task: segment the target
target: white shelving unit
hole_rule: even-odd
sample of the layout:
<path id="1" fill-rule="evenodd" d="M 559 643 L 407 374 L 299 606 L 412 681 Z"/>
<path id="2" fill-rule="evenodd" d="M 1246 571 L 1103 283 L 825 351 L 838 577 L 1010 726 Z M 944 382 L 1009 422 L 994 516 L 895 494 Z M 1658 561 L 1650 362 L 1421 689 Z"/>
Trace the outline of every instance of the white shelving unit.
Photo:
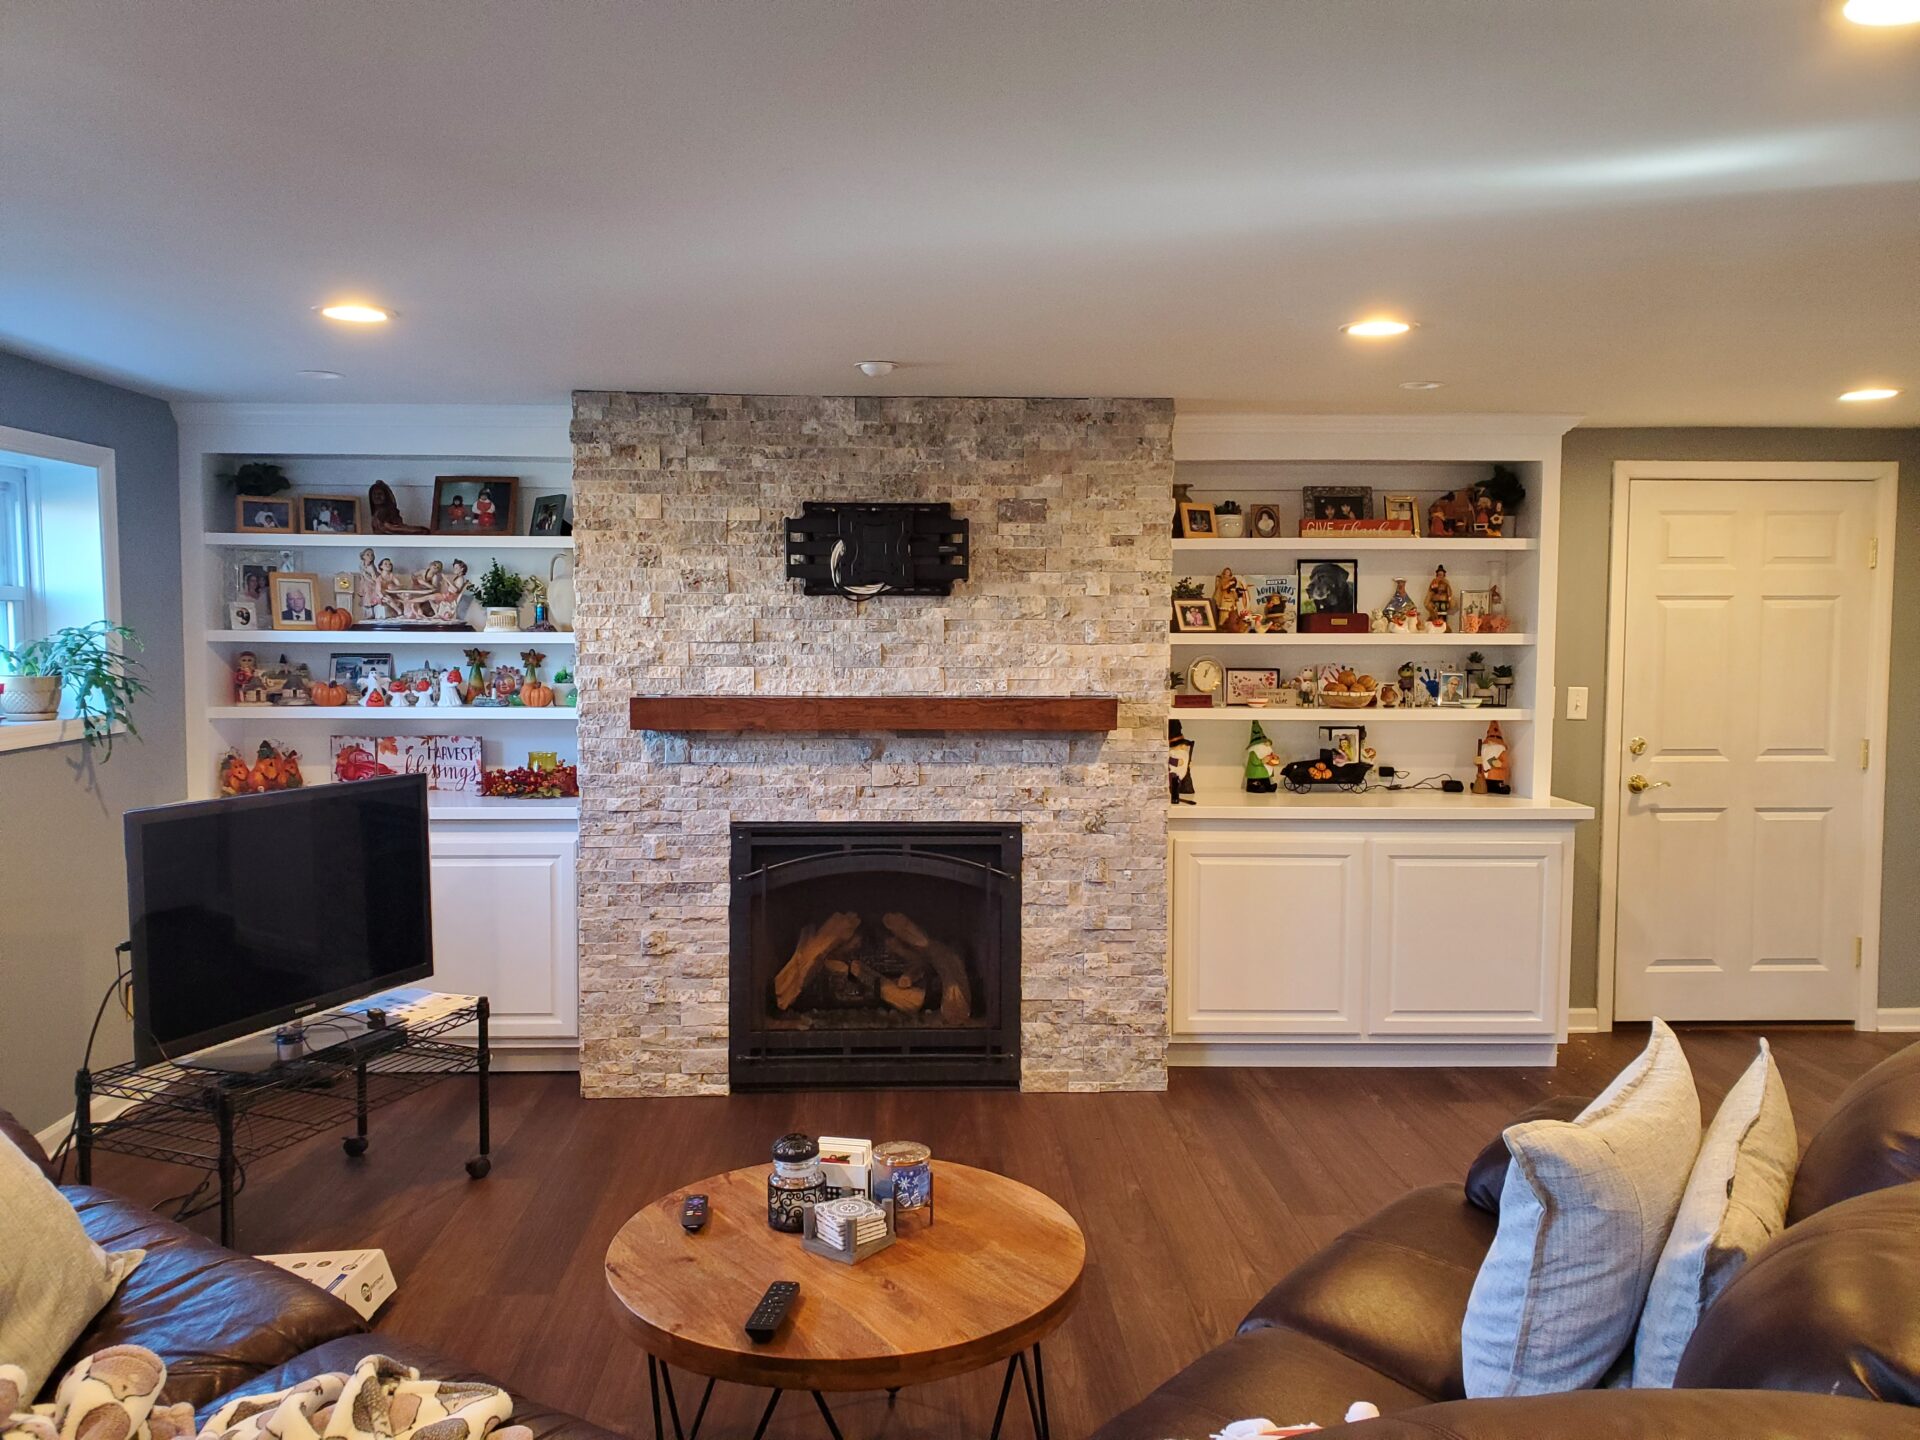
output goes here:
<path id="1" fill-rule="evenodd" d="M 357 552 L 367 547 L 411 570 L 432 559 L 464 559 L 476 581 L 493 559 L 521 574 L 570 577 L 576 551 L 572 537 L 524 534 L 534 497 L 573 492 L 569 410 L 563 406 L 218 405 L 176 405 L 180 428 L 188 787 L 194 798 L 216 794 L 218 761 L 232 748 L 250 757 L 263 739 L 299 749 L 307 784 L 327 784 L 330 735 L 397 733 L 478 735 L 487 766 L 519 766 L 533 750 L 578 758 L 575 708 L 288 706 L 235 704 L 230 677 L 236 655 L 247 649 L 269 664 L 283 655 L 323 676 L 332 653 L 394 653 L 396 669 L 460 665 L 466 648 L 490 650 L 496 662 L 515 663 L 523 649 L 546 653 L 545 679 L 576 662 L 570 612 L 556 604 L 557 631 L 232 630 L 225 611 L 237 552 L 292 553 L 292 568 L 321 577 L 319 604 L 330 601 L 329 576 L 357 568 Z M 430 800 L 435 982 L 441 989 L 489 994 L 497 1065 L 572 1069 L 577 1052 L 577 955 L 575 875 L 579 804 L 570 800 L 514 800 L 435 791 Z M 392 485 L 407 521 L 428 523 L 436 475 L 500 475 L 518 478 L 513 534 L 492 537 L 238 532 L 231 488 L 221 477 L 251 459 L 279 463 L 300 493 L 358 496 L 365 526 L 367 489 L 377 479 Z"/>
<path id="2" fill-rule="evenodd" d="M 1550 1064 L 1565 1033 L 1573 829 L 1591 810 L 1550 796 L 1561 437 L 1568 417 L 1471 416 L 1426 418 L 1179 414 L 1175 428 L 1176 477 L 1198 502 L 1276 505 L 1285 530 L 1298 525 L 1305 486 L 1369 486 L 1376 515 L 1384 495 L 1413 495 L 1423 530 L 1434 498 L 1487 478 L 1494 463 L 1514 468 L 1528 493 L 1503 538 L 1330 536 L 1174 540 L 1171 573 L 1211 588 L 1223 566 L 1247 580 L 1289 575 L 1319 559 L 1352 559 L 1358 567 L 1356 609 L 1378 611 L 1401 580 L 1422 609 L 1434 567 L 1444 564 L 1456 593 L 1500 585 L 1511 630 L 1472 634 L 1170 634 L 1169 670 L 1182 673 L 1203 655 L 1230 669 L 1298 670 L 1340 661 L 1389 685 L 1403 663 L 1462 670 L 1473 651 L 1514 670 L 1510 704 L 1498 708 L 1168 707 L 1194 743 L 1195 803 L 1170 807 L 1172 1060 L 1188 1064 Z M 1378 757 L 1420 788 L 1248 795 L 1242 786 L 1246 743 L 1256 720 L 1286 761 L 1318 755 L 1318 726 L 1363 726 Z M 1441 777 L 1472 782 L 1478 742 L 1496 720 L 1510 748 L 1512 795 L 1445 794 Z"/>

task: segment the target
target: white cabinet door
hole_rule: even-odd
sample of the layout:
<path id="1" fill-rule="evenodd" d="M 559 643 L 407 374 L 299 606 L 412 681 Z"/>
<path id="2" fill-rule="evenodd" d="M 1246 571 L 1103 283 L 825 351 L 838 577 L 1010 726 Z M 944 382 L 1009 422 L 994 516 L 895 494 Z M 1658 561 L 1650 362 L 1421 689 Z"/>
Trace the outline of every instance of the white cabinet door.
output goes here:
<path id="1" fill-rule="evenodd" d="M 436 834 L 431 838 L 432 900 L 436 988 L 457 993 L 479 993 L 491 997 L 490 1036 L 498 1040 L 572 1040 L 577 1034 L 577 946 L 574 836 L 564 833 Z"/>
<path id="2" fill-rule="evenodd" d="M 1356 837 L 1228 835 L 1177 836 L 1172 840 L 1173 1030 L 1176 1035 L 1254 1036 L 1300 1034 L 1359 1035 L 1361 1027 L 1365 903 L 1364 841 Z"/>
<path id="3" fill-rule="evenodd" d="M 1372 841 L 1372 907 L 1368 1029 L 1373 1034 L 1468 1034 L 1553 1035 L 1560 1028 L 1561 982 L 1570 915 L 1564 841 L 1483 839 L 1462 836 L 1426 839 L 1383 838 Z"/>

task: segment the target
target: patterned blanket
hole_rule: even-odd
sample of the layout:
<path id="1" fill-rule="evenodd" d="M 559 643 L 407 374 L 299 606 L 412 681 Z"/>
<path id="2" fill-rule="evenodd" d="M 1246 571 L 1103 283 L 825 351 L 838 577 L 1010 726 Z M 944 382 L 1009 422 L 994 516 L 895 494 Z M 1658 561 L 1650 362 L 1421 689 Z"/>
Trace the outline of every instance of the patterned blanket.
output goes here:
<path id="1" fill-rule="evenodd" d="M 505 1425 L 512 1412 L 512 1397 L 494 1385 L 423 1379 L 417 1370 L 384 1356 L 366 1356 L 351 1373 L 324 1373 L 283 1391 L 235 1399 L 217 1409 L 199 1433 L 199 1440 L 490 1440 L 533 1440 L 527 1427 Z M 23 1391 L 27 1378 L 21 1368 L 0 1363 L 0 1440 L 193 1440 L 195 1414 L 188 1403 L 168 1404 L 161 1398 L 167 1371 L 158 1356 L 143 1347 L 124 1345 L 107 1348 L 79 1362 L 63 1377 L 50 1404 L 31 1405 Z"/>

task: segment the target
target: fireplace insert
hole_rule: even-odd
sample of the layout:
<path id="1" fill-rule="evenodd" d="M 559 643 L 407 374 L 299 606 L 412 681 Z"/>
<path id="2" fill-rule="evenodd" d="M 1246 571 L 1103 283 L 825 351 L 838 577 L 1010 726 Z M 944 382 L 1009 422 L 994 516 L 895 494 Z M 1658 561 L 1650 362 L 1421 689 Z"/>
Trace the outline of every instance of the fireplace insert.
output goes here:
<path id="1" fill-rule="evenodd" d="M 731 833 L 730 954 L 730 1079 L 735 1090 L 925 1086 L 1016 1088 L 1019 1083 L 1021 827 L 990 824 L 735 824 Z"/>

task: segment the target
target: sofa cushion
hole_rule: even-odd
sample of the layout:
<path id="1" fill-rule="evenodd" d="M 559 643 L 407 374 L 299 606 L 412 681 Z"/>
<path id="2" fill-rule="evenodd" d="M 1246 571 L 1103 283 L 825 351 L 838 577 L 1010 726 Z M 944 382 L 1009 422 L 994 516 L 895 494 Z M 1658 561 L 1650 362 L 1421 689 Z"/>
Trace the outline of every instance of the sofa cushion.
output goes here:
<path id="1" fill-rule="evenodd" d="M 142 1345 L 158 1353 L 168 1367 L 167 1398 L 200 1406 L 226 1390 L 325 1341 L 365 1329 L 357 1313 L 310 1282 L 223 1247 L 114 1194 L 90 1187 L 64 1188 L 88 1234 L 100 1244 L 116 1248 L 143 1247 L 147 1258 L 68 1351 L 61 1369 L 103 1346 L 124 1343 Z"/>
<path id="2" fill-rule="evenodd" d="M 1464 1183 L 1467 1201 L 1488 1214 L 1498 1215 L 1501 1191 L 1504 1186 L 1511 1159 L 1504 1129 L 1484 1147 L 1470 1164 Z M 1556 1096 L 1540 1101 L 1517 1116 L 1508 1127 L 1538 1120 L 1571 1121 L 1592 1103 L 1592 1097 Z"/>
<path id="3" fill-rule="evenodd" d="M 89 1236 L 69 1203 L 36 1162 L 9 1140 L 0 1139 L 0 1359 L 25 1373 L 24 1394 L 30 1399 L 48 1383 L 67 1347 L 87 1329 L 142 1258 L 139 1248 L 119 1243 L 111 1254 Z"/>
<path id="4" fill-rule="evenodd" d="M 1353 1402 L 1367 1399 L 1385 1415 L 1424 1404 L 1424 1397 L 1324 1343 L 1285 1327 L 1272 1326 L 1245 1332 L 1207 1352 L 1132 1407 L 1115 1416 L 1097 1431 L 1092 1440 L 1157 1440 L 1161 1437 L 1188 1437 L 1199 1440 L 1237 1419 L 1265 1417 L 1281 1424 L 1310 1421 L 1325 1426 L 1338 1425 Z"/>
<path id="5" fill-rule="evenodd" d="M 1574 1122 L 1532 1121 L 1509 1129 L 1506 1136 L 1513 1160 L 1504 1186 L 1496 1234 L 1467 1301 L 1462 1337 L 1465 1389 L 1473 1397 L 1553 1393 L 1597 1385 L 1625 1349 L 1698 1151 L 1701 1127 L 1698 1097 L 1687 1062 L 1671 1029 L 1656 1019 L 1648 1046 Z"/>
<path id="6" fill-rule="evenodd" d="M 1826 1121 L 1819 1127 L 1802 1157 L 1788 1209 L 1788 1224 L 1795 1224 L 1840 1201 L 1881 1188 L 1920 1179 L 1920 1042 L 1913 1043 L 1875 1066 L 1845 1090 Z"/>
<path id="7" fill-rule="evenodd" d="M 1743 1269 L 1704 1313 L 1680 1363 L 1674 1384 L 1685 1387 L 1814 1391 L 1920 1405 L 1920 1183 L 1878 1190 L 1833 1205 L 1786 1231 Z M 1920 1435 L 1920 1416 L 1909 1414 L 1907 1423 Z"/>
<path id="8" fill-rule="evenodd" d="M 1325 1440 L 1514 1440 L 1913 1440 L 1916 1421 L 1906 1409 L 1856 1399 L 1729 1390 L 1681 1390 L 1651 1391 L 1608 1390 L 1494 1400 L 1472 1400 L 1431 1405 L 1348 1428 L 1329 1429 Z"/>
<path id="9" fill-rule="evenodd" d="M 423 1346 L 383 1334 L 361 1333 L 330 1340 L 201 1404 L 201 1423 L 229 1399 L 281 1391 L 313 1376 L 334 1371 L 351 1371 L 365 1355 L 382 1354 L 418 1369 L 424 1377 L 491 1384 L 506 1390 L 515 1401 L 511 1423 L 528 1426 L 536 1440 L 621 1440 L 617 1436 L 572 1415 L 526 1398 L 511 1384 L 443 1356 Z"/>
<path id="10" fill-rule="evenodd" d="M 1474 1279 L 1494 1236 L 1495 1220 L 1464 1201 L 1457 1186 L 1443 1185 L 1414 1190 L 1349 1230 L 1291 1272 L 1263 1298 L 1241 1324 L 1241 1333 L 1274 1325 L 1291 1328 L 1331 1346 L 1428 1399 L 1462 1396 L 1461 1324 Z"/>
<path id="11" fill-rule="evenodd" d="M 1703 1311 L 1754 1255 L 1781 1231 L 1799 1149 L 1789 1100 L 1767 1041 L 1762 1038 L 1755 1061 L 1729 1091 L 1706 1134 L 1647 1295 L 1636 1334 L 1631 1379 L 1633 1388 L 1670 1387 L 1681 1357 Z"/>

